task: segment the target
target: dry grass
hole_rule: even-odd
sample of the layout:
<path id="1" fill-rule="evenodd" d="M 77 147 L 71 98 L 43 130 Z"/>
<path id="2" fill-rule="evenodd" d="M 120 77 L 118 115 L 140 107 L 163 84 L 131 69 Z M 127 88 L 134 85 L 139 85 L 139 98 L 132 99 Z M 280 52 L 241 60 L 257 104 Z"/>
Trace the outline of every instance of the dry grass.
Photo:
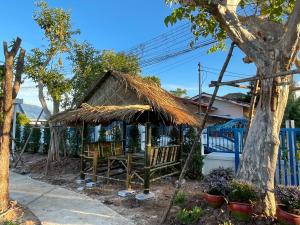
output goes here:
<path id="1" fill-rule="evenodd" d="M 112 120 L 119 120 L 130 121 L 131 118 L 138 113 L 143 113 L 143 112 L 151 109 L 149 105 L 140 105 L 118 106 L 92 106 L 86 103 L 81 104 L 81 108 L 70 111 L 66 111 L 58 114 L 52 117 L 51 122 L 60 122 L 62 121 L 68 123 L 79 121 L 83 121 L 95 123 L 103 122 L 104 123 L 108 122 Z"/>
<path id="2" fill-rule="evenodd" d="M 82 102 L 81 106 L 76 109 L 57 114 L 50 119 L 54 122 L 71 122 L 82 121 L 82 120 L 90 122 L 107 122 L 113 120 L 122 120 L 130 122 L 133 117 L 146 111 L 155 113 L 165 120 L 164 122 L 178 125 L 183 124 L 194 126 L 198 126 L 200 123 L 199 118 L 195 113 L 197 110 L 197 106 L 192 102 L 186 99 L 179 98 L 162 89 L 154 83 L 145 81 L 140 77 L 113 71 L 110 71 L 100 78 L 88 92 Z M 98 101 L 92 101 L 91 105 L 86 104 L 95 94 L 99 90 L 104 92 L 105 88 L 109 90 L 109 93 L 103 93 L 101 97 L 93 98 Z M 119 98 L 117 102 L 111 93 L 114 93 Z M 105 82 L 113 77 L 115 82 Z M 134 94 L 126 95 L 129 92 Z M 111 85 L 112 86 L 107 88 L 107 85 Z"/>

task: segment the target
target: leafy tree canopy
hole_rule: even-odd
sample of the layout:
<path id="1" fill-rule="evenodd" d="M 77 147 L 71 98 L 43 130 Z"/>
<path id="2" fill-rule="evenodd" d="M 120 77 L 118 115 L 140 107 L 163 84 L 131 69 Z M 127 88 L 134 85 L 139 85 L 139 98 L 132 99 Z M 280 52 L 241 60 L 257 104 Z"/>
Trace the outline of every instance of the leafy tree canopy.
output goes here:
<path id="1" fill-rule="evenodd" d="M 295 127 L 300 127 L 300 99 L 299 97 L 295 99 L 291 98 L 289 98 L 285 111 L 283 123 L 284 126 L 284 121 L 287 120 L 294 120 L 295 122 Z"/>
<path id="2" fill-rule="evenodd" d="M 78 30 L 72 31 L 70 12 L 64 10 L 60 8 L 50 8 L 47 3 L 43 0 L 42 0 L 38 2 L 37 1 L 36 5 L 38 9 L 34 13 L 33 17 L 36 22 L 44 32 L 45 36 L 49 42 L 49 47 L 46 52 L 51 55 L 55 55 L 58 52 L 64 52 L 68 51 L 72 43 L 72 36 L 81 32 Z"/>
<path id="3" fill-rule="evenodd" d="M 47 43 L 44 48 L 34 48 L 27 56 L 25 68 L 25 72 L 27 76 L 37 83 L 41 84 L 41 88 L 46 87 L 49 95 L 53 101 L 58 102 L 62 101 L 62 95 L 70 90 L 71 86 L 69 80 L 65 78 L 65 74 L 63 73 L 62 54 L 69 51 L 72 47 L 73 39 L 73 35 L 78 34 L 80 30 L 72 30 L 70 12 L 64 10 L 60 8 L 52 8 L 43 0 L 36 3 L 36 10 L 33 17 L 38 26 L 44 31 L 44 36 Z"/>
<path id="4" fill-rule="evenodd" d="M 25 114 L 21 113 L 18 112 L 16 118 L 16 123 L 22 126 L 26 126 L 24 125 L 29 124 L 30 120 Z"/>
<path id="5" fill-rule="evenodd" d="M 80 102 L 86 92 L 95 80 L 99 79 L 104 73 L 110 70 L 113 70 L 129 74 L 135 76 L 140 76 L 141 70 L 138 59 L 135 56 L 129 55 L 123 52 L 118 53 L 112 50 L 106 50 L 100 51 L 96 49 L 90 44 L 87 41 L 82 43 L 77 43 L 73 45 L 73 48 L 68 58 L 72 63 L 74 76 L 71 81 L 72 87 L 72 94 L 73 98 L 71 102 L 69 103 L 71 107 L 73 107 Z M 146 79 L 145 80 L 153 82 L 160 86 L 160 78 L 153 76 L 147 76 L 142 78 Z"/>
<path id="6" fill-rule="evenodd" d="M 161 86 L 161 82 L 159 77 L 155 76 L 146 76 L 142 78 L 145 79 L 143 80 L 154 83 L 155 84 L 160 87 Z"/>
<path id="7" fill-rule="evenodd" d="M 213 37 L 217 42 L 209 49 L 212 52 L 225 48 L 225 41 L 227 37 L 227 33 L 216 18 L 214 11 L 219 4 L 224 4 L 220 2 L 195 0 L 165 0 L 165 2 L 171 6 L 175 5 L 175 8 L 171 14 L 165 18 L 165 25 L 172 25 L 181 20 L 188 19 L 191 23 L 191 30 L 194 35 L 195 39 L 191 44 L 193 45 L 200 37 Z M 268 18 L 268 20 L 279 24 L 284 24 L 294 8 L 295 0 L 266 1 L 241 0 L 237 5 L 229 5 L 229 7 L 237 7 L 237 14 L 240 20 L 243 22 L 243 18 L 254 16 L 258 18 Z M 244 10 L 248 11 L 246 14 Z"/>
<path id="8" fill-rule="evenodd" d="M 187 98 L 188 97 L 187 94 L 187 90 L 186 89 L 178 88 L 174 89 L 176 90 L 170 90 L 170 93 L 178 97 L 183 97 Z"/>

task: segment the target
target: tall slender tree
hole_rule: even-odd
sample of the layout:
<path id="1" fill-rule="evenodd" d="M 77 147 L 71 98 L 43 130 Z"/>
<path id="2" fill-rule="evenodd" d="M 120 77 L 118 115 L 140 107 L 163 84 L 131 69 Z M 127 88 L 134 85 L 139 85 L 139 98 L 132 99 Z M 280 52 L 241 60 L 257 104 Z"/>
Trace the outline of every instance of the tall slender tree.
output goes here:
<path id="1" fill-rule="evenodd" d="M 9 206 L 9 161 L 10 145 L 11 141 L 10 134 L 12 122 L 13 114 L 13 103 L 16 98 L 20 88 L 22 75 L 24 66 L 25 50 L 20 48 L 22 39 L 18 38 L 14 40 L 10 51 L 7 42 L 3 42 L 3 46 L 5 59 L 4 82 L 2 91 L 3 93 L 2 105 L 3 105 L 2 121 L 3 121 L 0 133 L 0 173 L 0 212 L 6 211 Z M 19 51 L 17 59 L 16 58 Z"/>
<path id="2" fill-rule="evenodd" d="M 37 83 L 39 91 L 39 99 L 43 109 L 44 113 L 48 116 L 59 112 L 59 108 L 64 94 L 70 90 L 70 84 L 62 72 L 63 63 L 62 62 L 62 54 L 66 53 L 72 48 L 73 40 L 73 35 L 78 34 L 80 30 L 72 30 L 71 23 L 70 13 L 60 8 L 52 8 L 43 0 L 36 3 L 37 9 L 34 13 L 34 19 L 40 28 L 44 31 L 44 35 L 47 43 L 45 48 L 37 48 L 33 49 L 27 58 L 26 67 L 26 74 Z M 59 143 L 61 143 L 61 135 L 62 129 L 55 127 L 50 123 L 50 132 L 51 136 L 48 154 L 48 161 L 54 161 L 59 159 Z M 44 93 L 45 87 L 53 103 L 53 113 L 51 113 L 48 107 Z"/>
<path id="3" fill-rule="evenodd" d="M 284 71 L 289 71 L 293 65 L 299 65 L 300 63 L 297 57 L 300 46 L 300 0 L 266 1 L 234 0 L 214 0 L 210 1 L 204 0 L 167 0 L 168 3 L 178 3 L 177 7 L 166 19 L 166 23 L 174 24 L 177 20 L 186 19 L 191 20 L 191 28 L 197 40 L 201 36 L 207 37 L 211 36 L 217 40 L 217 44 L 213 46 L 211 50 L 214 51 L 225 46 L 225 39 L 230 38 L 246 56 L 243 61 L 247 63 L 253 62 L 257 69 L 257 73 L 260 79 L 260 98 L 257 106 L 256 113 L 251 124 L 245 144 L 241 161 L 238 178 L 253 182 L 259 187 L 262 201 L 260 205 L 263 213 L 267 215 L 274 215 L 276 207 L 274 193 L 274 177 L 278 153 L 279 139 L 279 131 L 289 94 L 289 83 L 292 76 L 278 77 L 272 76 L 277 73 Z M 243 9 L 247 10 L 247 14 L 245 14 Z"/>

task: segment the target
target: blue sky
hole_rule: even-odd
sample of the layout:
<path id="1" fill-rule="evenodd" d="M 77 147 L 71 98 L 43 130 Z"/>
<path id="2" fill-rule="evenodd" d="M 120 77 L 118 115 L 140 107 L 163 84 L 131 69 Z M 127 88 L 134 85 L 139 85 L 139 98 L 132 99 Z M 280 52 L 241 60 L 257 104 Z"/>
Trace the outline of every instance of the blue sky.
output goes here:
<path id="1" fill-rule="evenodd" d="M 88 41 L 96 48 L 100 50 L 105 49 L 113 49 L 117 51 L 125 51 L 138 44 L 146 41 L 162 33 L 169 31 L 173 27 L 166 27 L 164 23 L 164 18 L 171 13 L 171 8 L 165 5 L 163 0 L 158 0 L 154 1 L 144 0 L 103 1 L 99 0 L 68 0 L 60 1 L 48 0 L 49 5 L 53 7 L 60 7 L 71 10 L 73 28 L 79 28 L 82 33 L 76 37 L 80 41 Z M 209 81 L 217 79 L 217 74 L 225 59 L 227 52 L 221 52 L 208 55 L 206 53 L 207 49 L 199 49 L 199 50 L 145 69 L 142 73 L 160 76 L 163 87 L 169 90 L 178 87 L 187 89 L 190 97 L 198 93 L 197 65 L 199 61 L 205 67 L 214 68 L 207 72 L 202 73 L 205 81 L 203 87 L 203 91 L 212 92 L 214 88 L 208 88 Z M 32 17 L 34 9 L 34 1 L 28 0 L 13 0 L 5 1 L 1 0 L 3 9 L 0 15 L 2 32 L 0 34 L 0 41 L 10 41 L 17 36 L 21 37 L 23 41 L 22 46 L 28 51 L 33 48 L 44 46 L 43 33 L 35 23 Z M 255 69 L 253 65 L 245 65 L 242 61 L 243 54 L 236 48 L 231 62 L 228 68 L 229 71 L 241 74 L 242 75 L 235 75 L 231 73 L 226 74 L 225 80 L 237 79 L 246 75 L 244 74 L 255 75 Z M 20 93 L 19 97 L 24 99 L 25 102 L 39 105 L 36 88 L 31 87 L 35 84 L 26 80 Z M 229 92 L 234 92 L 245 91 L 235 88 L 221 87 L 220 92 L 220 96 Z M 0 54 L 0 60 L 3 61 L 3 54 Z M 1 43 L 0 51 L 3 52 Z"/>

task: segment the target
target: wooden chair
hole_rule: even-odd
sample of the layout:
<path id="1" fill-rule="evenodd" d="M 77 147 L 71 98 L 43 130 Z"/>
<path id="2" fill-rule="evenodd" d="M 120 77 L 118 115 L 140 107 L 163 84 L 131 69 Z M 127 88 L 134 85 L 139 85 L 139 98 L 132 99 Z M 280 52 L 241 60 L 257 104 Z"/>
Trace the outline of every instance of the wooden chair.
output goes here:
<path id="1" fill-rule="evenodd" d="M 102 166 L 106 169 L 106 165 L 109 157 L 123 154 L 123 151 L 122 142 L 98 142 L 94 143 L 89 143 L 85 145 L 84 151 L 82 155 L 81 156 L 83 161 L 81 170 L 83 173 L 87 173 L 92 170 L 93 180 L 93 181 L 97 181 L 97 176 L 98 168 Z"/>
<path id="2" fill-rule="evenodd" d="M 180 145 L 172 145 L 170 146 L 156 147 L 152 147 L 150 153 L 148 153 L 149 157 L 149 165 L 146 165 L 145 159 L 141 160 L 141 158 L 131 156 L 127 159 L 127 163 L 129 161 L 132 163 L 129 165 L 127 165 L 128 170 L 127 173 L 127 183 L 131 183 L 135 179 L 143 182 L 143 183 L 147 182 L 151 182 L 155 181 L 164 177 L 175 175 L 180 173 L 181 165 L 180 156 L 179 158 Z M 146 169 L 149 175 L 150 176 L 145 176 Z"/>

